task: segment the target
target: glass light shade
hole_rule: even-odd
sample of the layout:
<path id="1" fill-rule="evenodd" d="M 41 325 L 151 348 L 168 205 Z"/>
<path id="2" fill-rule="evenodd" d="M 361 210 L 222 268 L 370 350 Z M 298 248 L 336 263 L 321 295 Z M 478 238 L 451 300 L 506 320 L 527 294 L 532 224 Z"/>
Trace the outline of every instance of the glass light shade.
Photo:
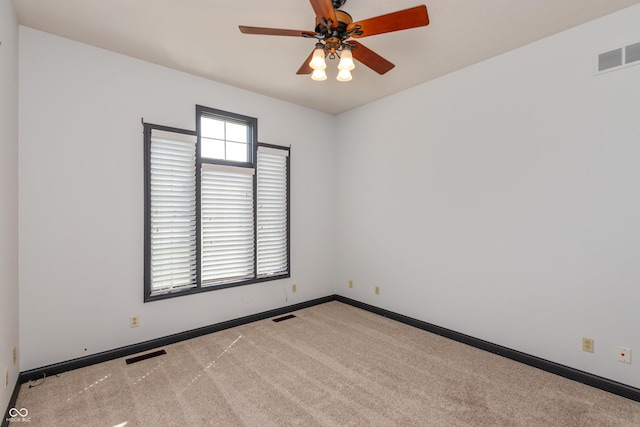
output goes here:
<path id="1" fill-rule="evenodd" d="M 327 79 L 327 76 L 324 70 L 325 69 L 318 69 L 314 70 L 311 76 L 312 79 L 316 81 L 323 81 Z"/>
<path id="2" fill-rule="evenodd" d="M 352 76 L 349 70 L 340 70 L 337 76 L 337 80 L 343 82 L 350 81 L 352 78 Z"/>
<path id="3" fill-rule="evenodd" d="M 356 67 L 353 60 L 351 51 L 349 49 L 345 49 L 341 52 L 341 56 L 340 61 L 338 67 L 339 70 L 352 70 Z"/>
<path id="4" fill-rule="evenodd" d="M 325 54 L 324 49 L 320 48 L 316 48 L 313 53 L 312 59 L 311 60 L 309 64 L 310 67 L 315 70 L 322 70 L 326 69 Z"/>

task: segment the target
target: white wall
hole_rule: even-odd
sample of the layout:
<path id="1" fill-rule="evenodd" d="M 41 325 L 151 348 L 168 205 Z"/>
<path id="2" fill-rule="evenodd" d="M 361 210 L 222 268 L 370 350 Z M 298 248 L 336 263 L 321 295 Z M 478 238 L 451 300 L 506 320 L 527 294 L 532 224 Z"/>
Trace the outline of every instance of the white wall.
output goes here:
<path id="1" fill-rule="evenodd" d="M 12 3 L 8 1 L 0 1 L 0 210 L 0 411 L 4 411 L 9 401 L 18 377 L 19 365 L 13 363 L 13 349 L 18 346 L 18 173 L 18 26 Z M 5 389 L 5 368 L 9 373 L 9 384 Z M 5 417 L 4 412 L 0 416 Z"/>
<path id="2" fill-rule="evenodd" d="M 332 294 L 334 281 L 325 266 L 330 264 L 334 230 L 333 157 L 334 147 L 325 133 L 314 135 L 308 130 L 321 128 L 331 132 L 334 117 L 27 28 L 20 27 L 20 307 L 21 369 L 26 370 Z M 143 142 L 141 118 L 150 123 L 194 129 L 196 103 L 258 118 L 258 135 L 261 142 L 292 146 L 292 206 L 291 279 L 226 289 L 143 304 Z M 140 315 L 140 328 L 129 329 L 129 316 Z M 297 294 L 290 293 L 292 283 L 297 283 Z"/>
<path id="3" fill-rule="evenodd" d="M 640 352 L 638 290 L 640 243 L 640 167 L 640 65 L 594 77 L 593 54 L 640 38 L 638 5 L 353 111 L 334 117 L 25 28 L 20 28 L 19 192 L 20 202 L 20 324 L 21 370 L 26 370 L 330 294 L 340 294 L 640 388 L 640 365 L 615 362 L 616 345 L 625 345 Z M 262 142 L 292 145 L 292 279 L 142 304 L 143 182 L 141 116 L 148 122 L 193 129 L 195 103 L 259 117 L 259 137 Z M 15 99 L 3 96 L 0 105 L 10 113 L 2 116 L 2 159 L 13 158 L 1 171 L 15 174 Z M 2 320 L 0 350 L 15 345 L 16 298 L 3 286 L 2 301 L 8 301 L 10 328 Z M 1 258 L 12 283 L 18 275 L 4 264 L 15 262 L 16 236 L 9 236 L 9 256 Z M 18 219 L 2 212 L 0 231 L 11 234 Z M 309 128 L 330 130 L 336 124 L 340 141 L 310 133 Z M 591 355 L 580 350 L 580 337 L 594 337 L 596 352 Z M 6 187 L 2 180 L 2 200 L 16 200 L 15 185 Z M 127 318 L 140 314 L 141 327 L 130 330 Z M 297 282 L 298 294 L 284 295 Z M 1 61 L 11 72 L 16 62 Z M 381 296 L 373 295 L 373 286 L 381 286 Z M 348 279 L 354 279 L 355 289 L 347 289 Z M 16 27 L 11 13 L 9 28 Z"/>
<path id="4" fill-rule="evenodd" d="M 635 6 L 339 116 L 340 147 L 336 154 L 338 179 L 337 290 L 339 294 L 640 388 L 640 285 L 640 65 L 594 77 L 594 54 L 640 39 L 640 6 Z M 616 361 L 617 345 L 629 346 L 638 355 L 631 366 Z M 595 354 L 581 352 L 582 336 L 595 338 Z M 381 296 L 374 295 L 374 285 L 381 285 Z M 354 279 L 354 289 L 348 289 L 348 279 Z"/>

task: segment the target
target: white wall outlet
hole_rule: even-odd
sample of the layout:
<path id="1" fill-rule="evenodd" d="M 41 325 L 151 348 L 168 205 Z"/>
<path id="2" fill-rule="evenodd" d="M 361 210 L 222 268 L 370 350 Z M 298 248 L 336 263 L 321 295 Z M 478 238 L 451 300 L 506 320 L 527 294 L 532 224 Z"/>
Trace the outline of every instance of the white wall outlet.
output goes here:
<path id="1" fill-rule="evenodd" d="M 375 295 L 379 295 L 380 293 L 380 286 L 375 286 Z"/>
<path id="2" fill-rule="evenodd" d="M 297 290 L 297 286 L 296 284 L 292 284 L 292 288 L 291 289 L 292 293 L 295 293 Z"/>
<path id="3" fill-rule="evenodd" d="M 131 328 L 138 327 L 139 325 L 139 317 L 136 315 L 130 317 L 130 326 Z"/>
<path id="4" fill-rule="evenodd" d="M 630 348 L 619 346 L 621 347 L 618 347 L 617 357 L 618 361 L 623 362 L 629 364 L 631 364 L 631 350 Z"/>
<path id="5" fill-rule="evenodd" d="M 349 280 L 349 288 L 353 288 L 353 280 Z"/>
<path id="6" fill-rule="evenodd" d="M 582 350 L 586 352 L 594 353 L 594 339 L 586 337 L 582 337 Z"/>

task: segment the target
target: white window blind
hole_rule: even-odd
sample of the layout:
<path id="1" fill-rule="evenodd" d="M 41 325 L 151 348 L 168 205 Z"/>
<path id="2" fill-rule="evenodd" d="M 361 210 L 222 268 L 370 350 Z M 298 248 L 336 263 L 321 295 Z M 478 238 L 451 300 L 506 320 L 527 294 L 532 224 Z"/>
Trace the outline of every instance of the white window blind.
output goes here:
<path id="1" fill-rule="evenodd" d="M 211 285 L 254 277 L 254 239 L 253 168 L 248 168 L 214 165 L 203 163 L 201 185 L 201 279 L 203 285 Z"/>
<path id="2" fill-rule="evenodd" d="M 196 136 L 152 129 L 151 135 L 150 154 L 150 283 L 151 296 L 192 287 L 196 286 L 196 177 L 195 169 Z"/>
<path id="3" fill-rule="evenodd" d="M 289 230 L 290 148 L 257 142 L 257 119 L 250 117 L 196 105 L 196 131 L 180 129 L 144 122 L 145 170 L 144 302 L 290 277 Z"/>
<path id="4" fill-rule="evenodd" d="M 264 277 L 288 272 L 288 249 L 287 162 L 288 150 L 259 146 L 257 157 L 257 277 Z"/>

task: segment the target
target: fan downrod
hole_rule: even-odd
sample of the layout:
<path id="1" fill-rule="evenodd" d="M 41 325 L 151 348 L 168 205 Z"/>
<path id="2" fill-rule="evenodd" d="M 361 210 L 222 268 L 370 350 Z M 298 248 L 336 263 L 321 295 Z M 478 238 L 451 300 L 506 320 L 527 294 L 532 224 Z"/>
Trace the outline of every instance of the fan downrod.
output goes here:
<path id="1" fill-rule="evenodd" d="M 342 7 L 346 2 L 346 0 L 332 0 L 334 9 L 338 9 Z"/>

